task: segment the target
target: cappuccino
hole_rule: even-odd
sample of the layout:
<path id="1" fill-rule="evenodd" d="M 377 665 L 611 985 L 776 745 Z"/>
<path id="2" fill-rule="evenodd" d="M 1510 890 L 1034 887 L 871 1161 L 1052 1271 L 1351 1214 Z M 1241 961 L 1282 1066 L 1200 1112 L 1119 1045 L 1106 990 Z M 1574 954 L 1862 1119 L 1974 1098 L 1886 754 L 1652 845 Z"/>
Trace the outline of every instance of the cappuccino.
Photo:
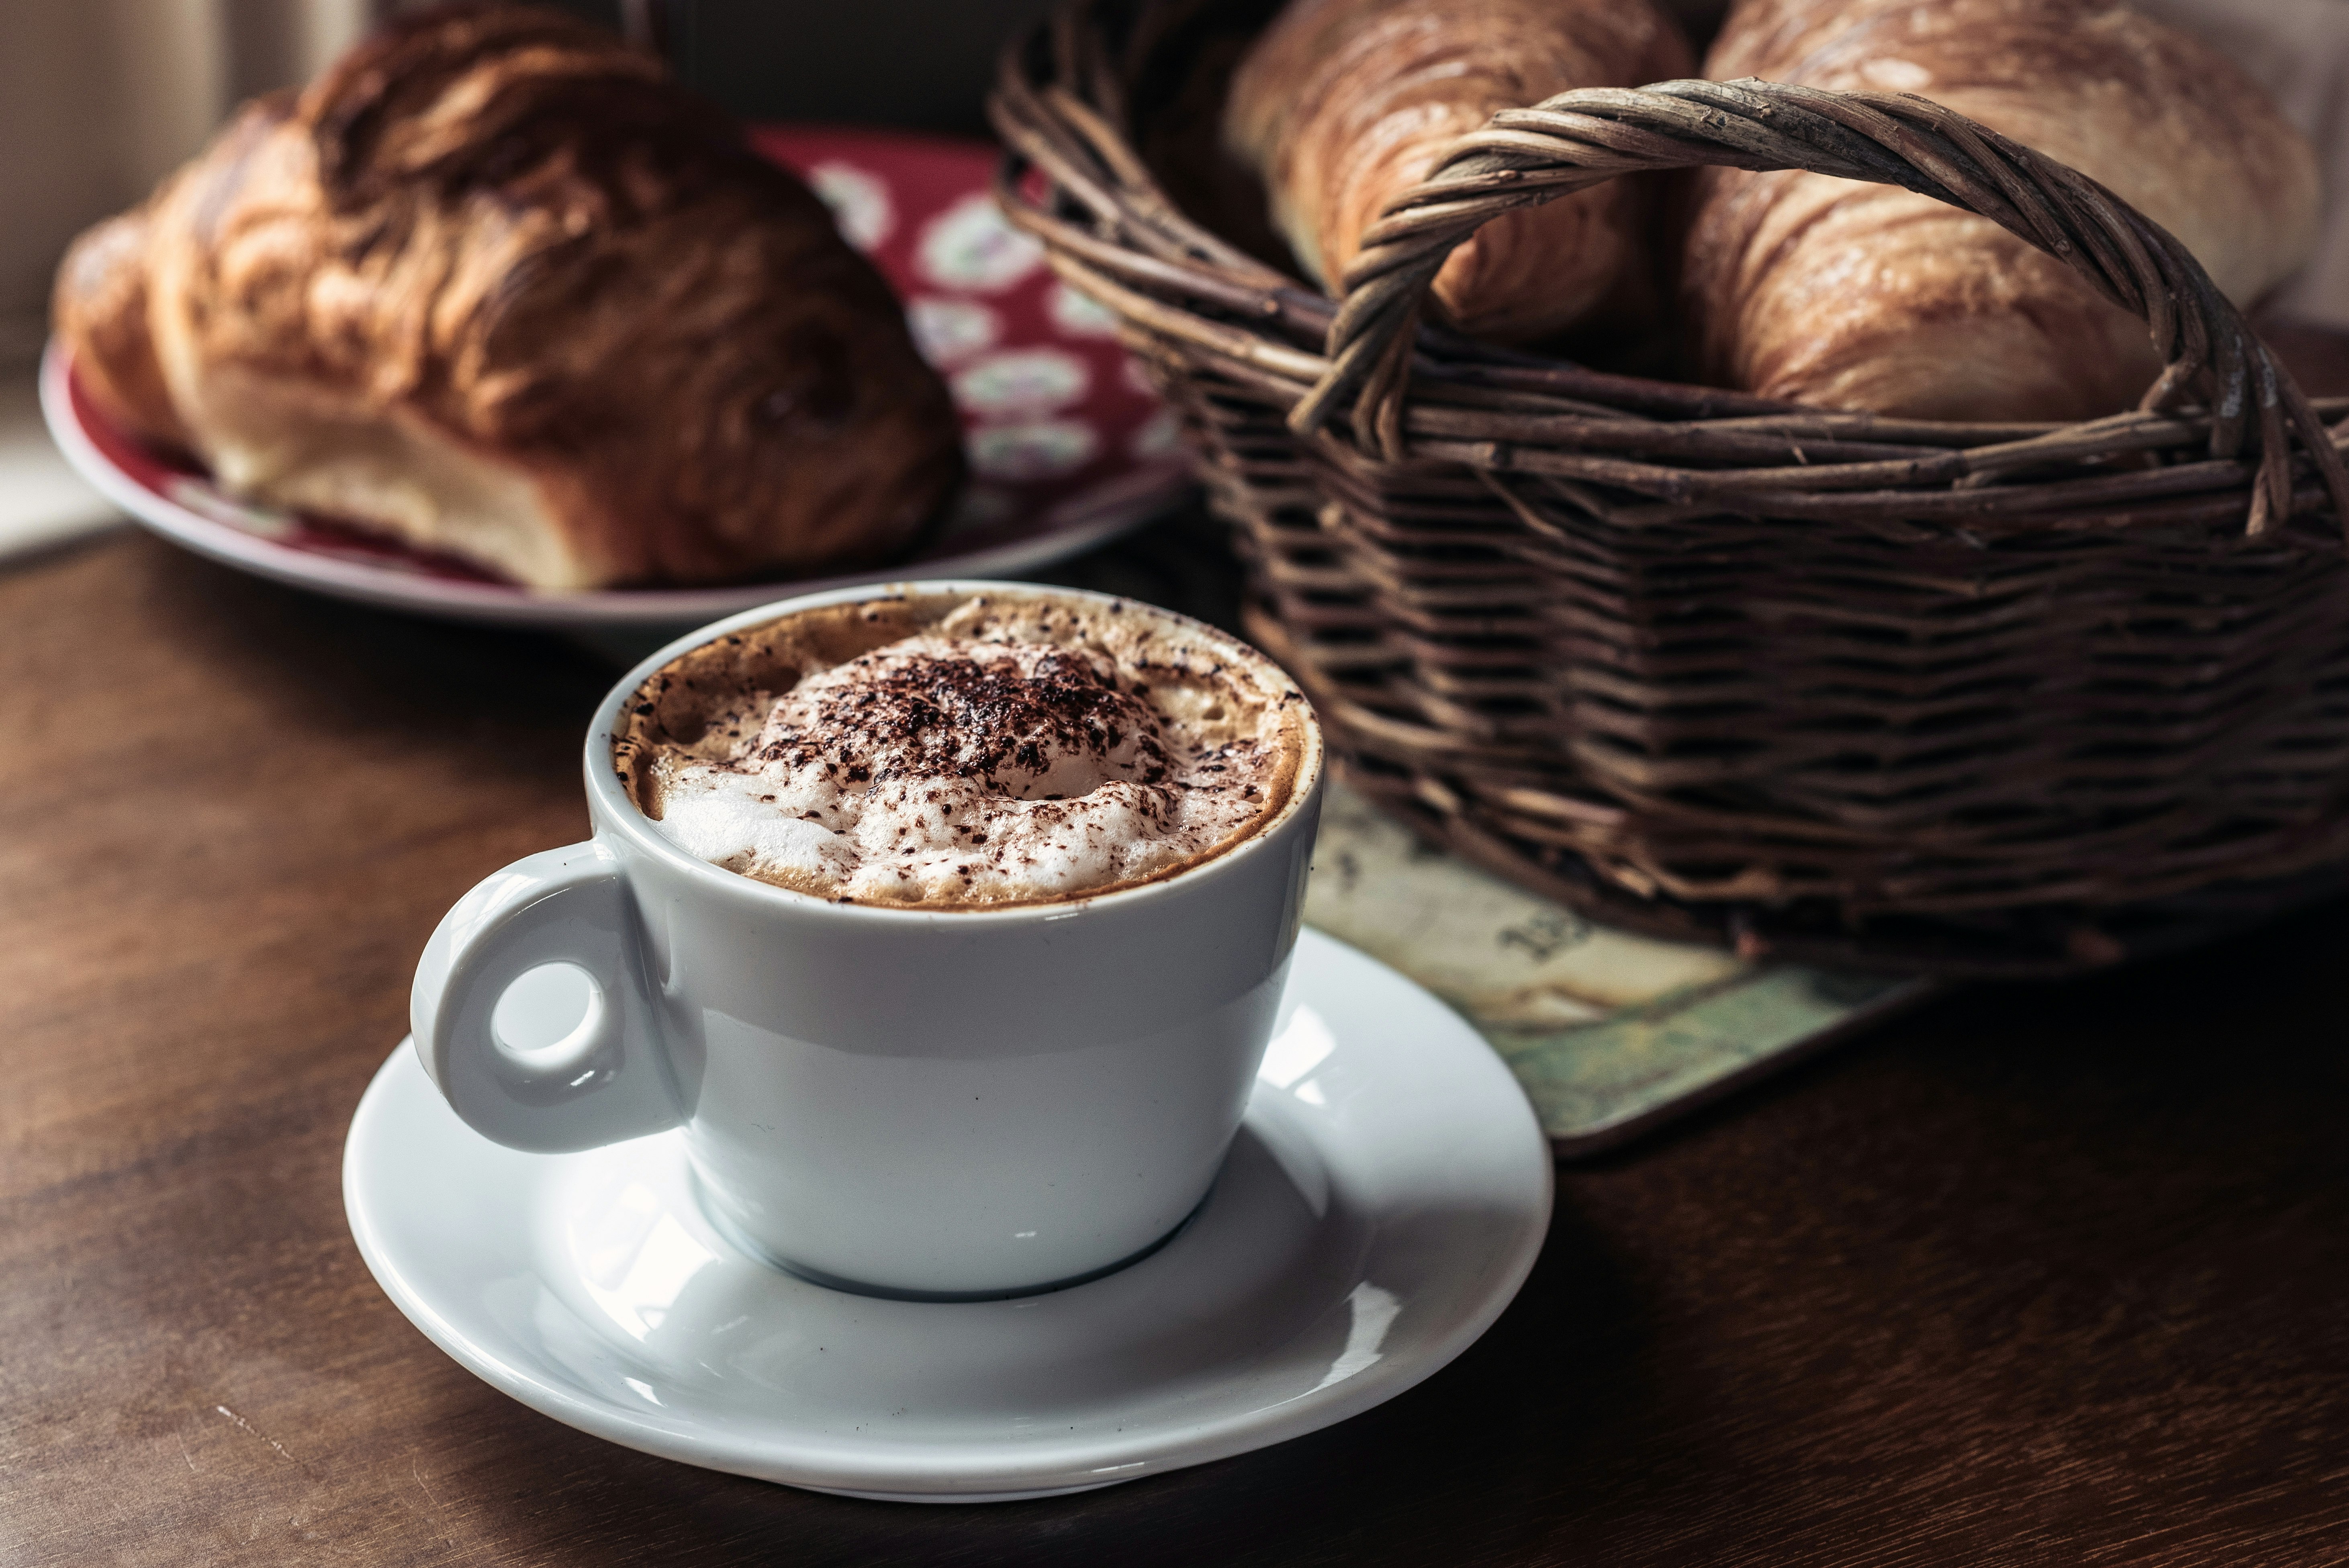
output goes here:
<path id="1" fill-rule="evenodd" d="M 834 902 L 943 909 L 984 908 L 1091 896 L 1164 878 L 1248 841 L 1291 807 L 1312 734 L 1305 698 L 1271 662 L 1217 631 L 1147 605 L 1059 596 L 1041 591 L 885 597 L 811 609 L 705 644 L 661 668 L 635 692 L 614 743 L 614 763 L 638 809 L 685 852 L 744 875 Z"/>

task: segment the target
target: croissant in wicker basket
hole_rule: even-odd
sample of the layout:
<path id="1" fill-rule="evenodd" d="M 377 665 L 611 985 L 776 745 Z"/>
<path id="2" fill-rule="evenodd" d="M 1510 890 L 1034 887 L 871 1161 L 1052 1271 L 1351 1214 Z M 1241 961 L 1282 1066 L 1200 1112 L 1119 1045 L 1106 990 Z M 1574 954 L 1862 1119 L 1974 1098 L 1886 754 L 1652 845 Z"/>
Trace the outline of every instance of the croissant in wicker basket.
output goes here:
<path id="1" fill-rule="evenodd" d="M 1010 152 L 998 194 L 1071 285 L 1107 306 L 1188 424 L 1201 477 L 1251 566 L 1249 631 L 1306 685 L 1356 779 L 1456 851 L 1614 923 L 1806 959 L 1942 973 L 2055 974 L 2201 939 L 2349 885 L 2349 477 L 2329 427 L 2349 404 L 2308 400 L 2182 243 L 2089 178 L 1919 96 L 1744 80 L 1573 91 L 1494 117 L 1384 211 L 1330 300 L 1178 211 L 1136 152 L 1180 63 L 1233 6 L 1077 1 L 1007 57 L 992 111 Z M 2077 423 L 1969 423 L 1828 410 L 1693 385 L 1630 378 L 1448 334 L 1422 307 L 1449 253 L 1494 218 L 1633 172 L 1703 168 L 1803 171 L 1908 190 L 1992 222 L 2144 323 L 2165 367 L 2139 409 Z"/>

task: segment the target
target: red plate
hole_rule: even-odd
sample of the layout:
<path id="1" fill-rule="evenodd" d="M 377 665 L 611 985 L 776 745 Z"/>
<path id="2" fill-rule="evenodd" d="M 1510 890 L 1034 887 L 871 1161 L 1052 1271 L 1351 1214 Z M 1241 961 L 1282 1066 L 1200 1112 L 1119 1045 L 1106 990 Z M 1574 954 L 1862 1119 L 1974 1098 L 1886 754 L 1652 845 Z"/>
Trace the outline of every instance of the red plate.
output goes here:
<path id="1" fill-rule="evenodd" d="M 82 395 L 66 356 L 54 344 L 43 366 L 42 397 L 51 432 L 72 464 L 108 497 L 154 531 L 203 554 L 280 581 L 369 603 L 464 619 L 576 628 L 697 623 L 802 592 L 913 575 L 968 578 L 1018 574 L 1080 552 L 1143 521 L 1178 499 L 1187 484 L 1176 427 L 1118 345 L 1109 315 L 1055 279 L 1034 243 L 1002 222 L 988 194 L 996 153 L 984 144 L 892 132 L 814 127 L 765 127 L 752 132 L 759 150 L 806 177 L 904 300 L 918 345 L 947 377 L 962 417 L 973 475 L 947 529 L 921 555 L 877 572 L 702 588 L 542 593 L 507 583 L 464 563 L 308 515 L 253 507 L 223 494 L 204 471 L 160 456 L 106 423 Z"/>

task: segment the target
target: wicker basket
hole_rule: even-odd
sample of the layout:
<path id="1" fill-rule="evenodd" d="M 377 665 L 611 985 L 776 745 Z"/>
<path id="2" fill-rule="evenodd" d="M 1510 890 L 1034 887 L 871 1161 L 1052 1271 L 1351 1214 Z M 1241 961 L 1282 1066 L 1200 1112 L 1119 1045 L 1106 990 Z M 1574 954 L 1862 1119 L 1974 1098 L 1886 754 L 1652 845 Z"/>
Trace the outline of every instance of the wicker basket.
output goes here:
<path id="1" fill-rule="evenodd" d="M 1077 3 L 1009 56 L 991 109 L 1010 151 L 998 194 L 1070 285 L 1107 307 L 1185 419 L 1212 503 L 1234 523 L 1251 570 L 1250 632 L 1308 686 L 1355 779 L 1457 851 L 1614 923 L 1815 960 L 1946 973 L 2061 973 L 2199 939 L 2349 885 L 2349 479 L 2327 427 L 2349 404 L 2310 404 L 2180 244 L 2092 181 L 1923 99 L 1743 81 L 1576 92 L 1494 118 L 1380 222 L 1335 303 L 1201 227 L 1170 201 L 1138 152 L 1190 62 L 1247 5 Z M 1961 425 L 1828 413 L 1483 346 L 1422 324 L 1419 300 L 1447 252 L 1492 216 L 1626 172 L 1708 165 L 1809 170 L 1902 185 L 2001 222 L 2147 320 L 2170 366 L 2140 411 L 2079 425 Z"/>

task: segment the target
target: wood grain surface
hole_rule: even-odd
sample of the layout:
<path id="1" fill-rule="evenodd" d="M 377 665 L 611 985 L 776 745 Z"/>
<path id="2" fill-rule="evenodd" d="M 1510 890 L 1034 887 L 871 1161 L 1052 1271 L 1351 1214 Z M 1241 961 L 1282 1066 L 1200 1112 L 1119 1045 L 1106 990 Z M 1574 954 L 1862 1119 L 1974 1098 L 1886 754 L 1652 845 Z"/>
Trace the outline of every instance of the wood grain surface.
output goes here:
<path id="1" fill-rule="evenodd" d="M 525 1410 L 437 1353 L 374 1286 L 345 1229 L 337 1171 L 345 1129 L 368 1078 L 402 1033 L 411 965 L 437 917 L 482 873 L 585 831 L 577 747 L 608 667 L 559 641 L 455 629 L 304 598 L 127 534 L 0 573 L 0 1563 L 10 1564 L 1284 1563 L 2314 1564 L 2349 1561 L 2349 917 L 2336 907 L 2195 957 L 2059 987 L 1965 992 L 1603 1164 L 1563 1170 L 1556 1224 L 1531 1284 L 1486 1339 L 1423 1387 L 1341 1427 L 1248 1457 L 1064 1501 L 947 1510 L 842 1501 L 699 1471 L 606 1445 Z"/>

